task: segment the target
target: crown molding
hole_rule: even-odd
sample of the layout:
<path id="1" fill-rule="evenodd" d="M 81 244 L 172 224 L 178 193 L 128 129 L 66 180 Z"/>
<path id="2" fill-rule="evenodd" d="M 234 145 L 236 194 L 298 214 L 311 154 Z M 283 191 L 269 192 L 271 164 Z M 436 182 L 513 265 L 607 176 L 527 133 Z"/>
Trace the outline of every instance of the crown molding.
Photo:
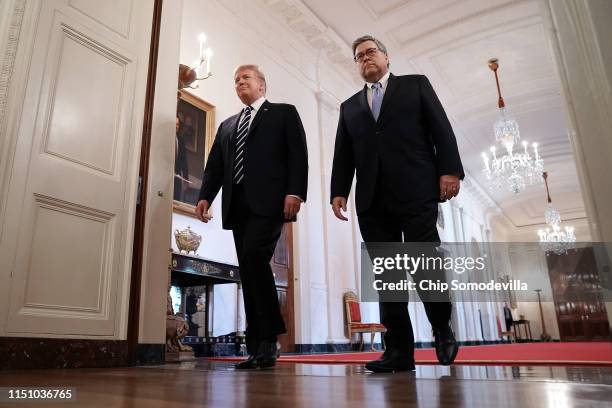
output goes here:
<path id="1" fill-rule="evenodd" d="M 336 69 L 340 70 L 349 81 L 351 85 L 360 86 L 362 82 L 355 69 L 350 50 L 351 48 L 333 29 L 329 27 L 300 0 L 259 0 L 260 4 L 270 11 L 287 26 L 290 31 L 297 35 L 315 51 L 322 54 Z"/>

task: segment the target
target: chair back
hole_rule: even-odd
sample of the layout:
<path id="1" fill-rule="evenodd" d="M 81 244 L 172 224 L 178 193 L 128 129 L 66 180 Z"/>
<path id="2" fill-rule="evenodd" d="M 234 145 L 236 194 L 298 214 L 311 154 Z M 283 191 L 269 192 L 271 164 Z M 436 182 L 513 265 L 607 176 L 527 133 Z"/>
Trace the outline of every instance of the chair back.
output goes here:
<path id="1" fill-rule="evenodd" d="M 357 297 L 355 293 L 350 291 L 343 294 L 347 318 L 347 324 L 362 322 L 360 310 L 360 305 Z"/>

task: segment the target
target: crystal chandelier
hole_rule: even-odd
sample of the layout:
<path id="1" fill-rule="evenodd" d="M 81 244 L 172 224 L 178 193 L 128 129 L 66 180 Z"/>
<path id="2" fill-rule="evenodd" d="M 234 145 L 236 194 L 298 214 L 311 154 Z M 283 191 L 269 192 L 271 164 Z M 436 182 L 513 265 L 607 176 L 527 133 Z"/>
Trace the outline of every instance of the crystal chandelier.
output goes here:
<path id="1" fill-rule="evenodd" d="M 548 204 L 547 210 L 545 212 L 545 221 L 548 226 L 545 230 L 539 228 L 538 233 L 541 247 L 546 251 L 551 251 L 558 255 L 562 255 L 566 254 L 568 249 L 574 248 L 576 240 L 573 226 L 566 226 L 561 229 L 561 218 L 559 213 L 552 205 L 547 180 L 547 172 L 543 172 L 542 176 L 544 180 L 546 188 Z"/>
<path id="2" fill-rule="evenodd" d="M 497 86 L 498 96 L 499 118 L 494 125 L 495 141 L 505 148 L 505 153 L 499 157 L 496 153 L 498 149 L 494 146 L 490 147 L 491 159 L 487 153 L 482 153 L 484 164 L 483 172 L 491 188 L 499 189 L 504 186 L 517 195 L 527 184 L 532 185 L 540 182 L 540 175 L 543 169 L 543 161 L 538 152 L 537 143 L 532 143 L 533 155 L 529 153 L 528 148 L 529 144 L 526 140 L 522 142 L 523 152 L 513 150 L 520 140 L 519 124 L 507 110 L 501 94 L 497 72 L 499 65 L 495 58 L 488 61 L 489 68 L 494 72 Z"/>

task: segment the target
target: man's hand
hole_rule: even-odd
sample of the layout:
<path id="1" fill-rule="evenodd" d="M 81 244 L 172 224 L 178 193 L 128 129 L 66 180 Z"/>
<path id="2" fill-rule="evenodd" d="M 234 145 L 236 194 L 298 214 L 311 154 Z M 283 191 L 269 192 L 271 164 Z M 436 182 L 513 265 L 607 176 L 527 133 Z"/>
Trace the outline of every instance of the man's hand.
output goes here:
<path id="1" fill-rule="evenodd" d="M 439 180 L 440 190 L 440 201 L 444 202 L 445 201 L 457 196 L 459 192 L 460 188 L 460 180 L 458 176 L 452 175 L 442 175 Z"/>
<path id="2" fill-rule="evenodd" d="M 210 204 L 207 200 L 200 200 L 197 204 L 195 211 L 197 218 L 201 220 L 202 222 L 207 223 L 212 217 L 209 213 L 208 215 Z"/>
<path id="3" fill-rule="evenodd" d="M 339 219 L 344 221 L 348 221 L 348 217 L 347 219 L 342 213 L 343 212 L 347 212 L 347 200 L 345 197 L 341 197 L 337 196 L 339 197 L 334 197 L 332 200 L 332 209 L 334 213 L 335 216 Z"/>
<path id="4" fill-rule="evenodd" d="M 298 198 L 294 196 L 286 195 L 284 203 L 284 216 L 286 220 L 291 220 L 295 218 L 300 209 L 302 201 Z"/>

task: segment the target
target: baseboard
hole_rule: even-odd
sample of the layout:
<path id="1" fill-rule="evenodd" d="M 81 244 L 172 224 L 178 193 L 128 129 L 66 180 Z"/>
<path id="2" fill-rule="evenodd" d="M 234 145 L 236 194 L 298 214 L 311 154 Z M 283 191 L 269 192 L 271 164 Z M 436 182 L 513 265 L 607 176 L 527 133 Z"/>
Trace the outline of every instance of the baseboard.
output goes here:
<path id="1" fill-rule="evenodd" d="M 144 344 L 138 344 L 136 352 L 136 365 L 142 366 L 143 365 L 163 365 L 165 362 L 165 344 Z"/>
<path id="2" fill-rule="evenodd" d="M 116 367 L 129 365 L 127 340 L 64 339 L 48 338 L 8 337 L 0 337 L 0 354 L 1 358 L 0 369 L 4 370 L 19 369 L 67 368 Z"/>
<path id="3" fill-rule="evenodd" d="M 331 344 L 326 343 L 322 344 L 295 344 L 295 354 L 331 353 L 359 351 L 359 343 L 353 343 L 352 347 L 349 343 L 339 344 Z M 495 345 L 496 344 L 508 344 L 508 341 L 494 340 L 488 340 L 484 341 L 459 341 L 459 346 Z M 415 348 L 434 348 L 434 343 L 432 342 L 415 342 Z M 363 351 L 370 351 L 371 349 L 370 343 L 364 343 L 364 347 Z M 376 350 L 381 351 L 382 347 L 381 343 L 373 343 Z"/>
<path id="4" fill-rule="evenodd" d="M 336 344 L 324 343 L 322 344 L 295 344 L 295 354 L 328 353 L 347 352 L 356 351 L 360 351 L 360 347 L 359 343 L 353 343 L 353 345 L 348 343 L 340 344 Z M 364 351 L 370 351 L 371 349 L 370 343 L 364 343 Z M 382 350 L 382 347 L 380 343 L 374 343 L 374 347 L 378 350 Z"/>

